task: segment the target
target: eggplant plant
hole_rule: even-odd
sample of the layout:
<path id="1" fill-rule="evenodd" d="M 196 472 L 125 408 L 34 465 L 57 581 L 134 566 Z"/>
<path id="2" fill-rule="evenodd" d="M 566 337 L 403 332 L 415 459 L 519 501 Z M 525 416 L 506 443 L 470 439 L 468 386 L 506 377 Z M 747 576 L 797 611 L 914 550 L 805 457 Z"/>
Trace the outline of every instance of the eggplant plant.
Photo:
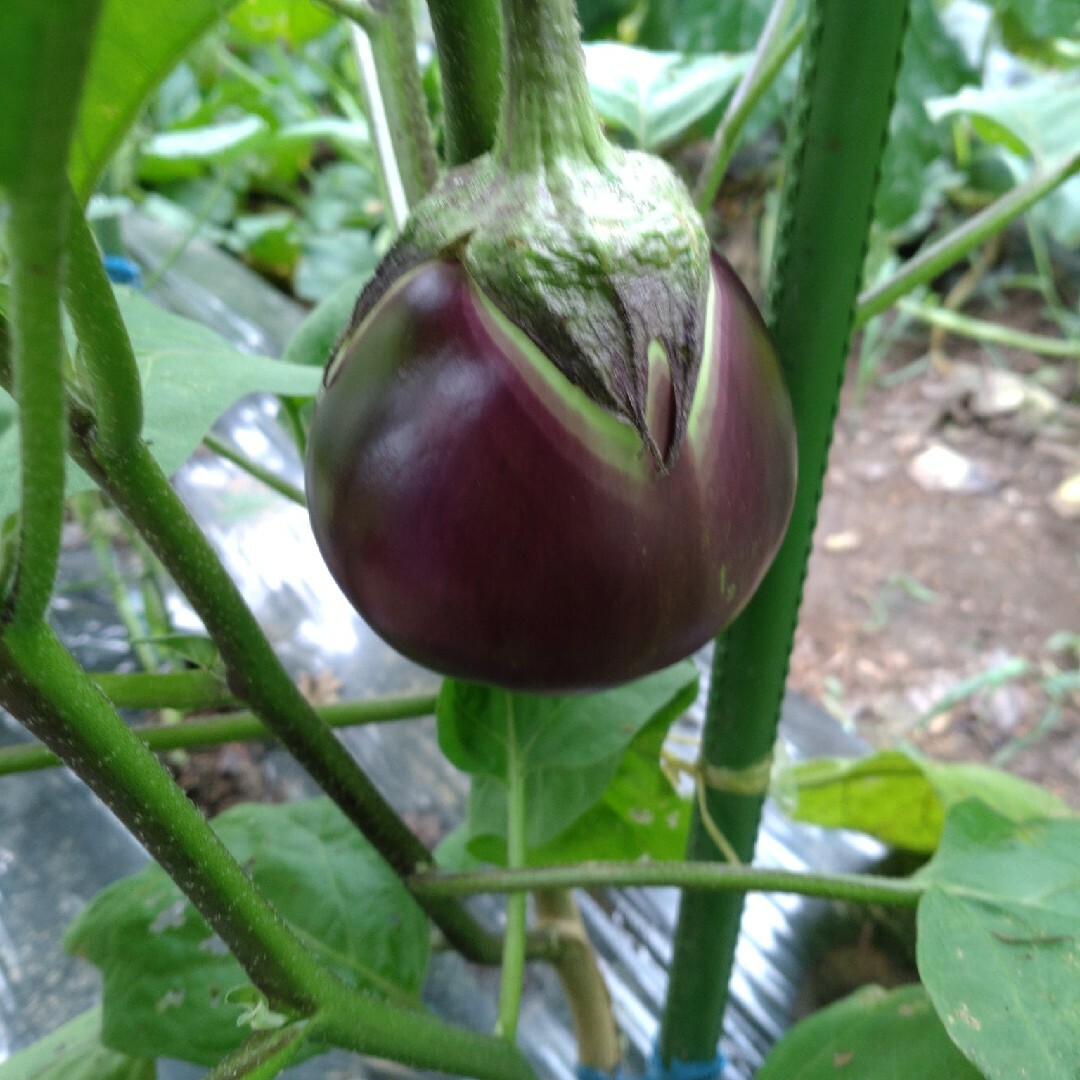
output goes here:
<path id="1" fill-rule="evenodd" d="M 526 962 L 553 964 L 570 1002 L 583 1077 L 618 1076 L 622 1054 L 615 1016 L 570 892 L 574 887 L 675 886 L 684 890 L 652 1072 L 657 1078 L 720 1077 L 718 1047 L 745 893 L 766 890 L 917 909 L 920 987 L 861 993 L 795 1027 L 760 1076 L 895 1076 L 1074 1079 L 1080 1048 L 1075 977 L 1080 919 L 1080 824 L 1059 799 L 994 771 L 949 768 L 903 754 L 782 769 L 794 814 L 879 834 L 930 859 L 913 877 L 782 872 L 753 864 L 792 640 L 851 327 L 977 244 L 1080 166 L 1080 151 L 1021 186 L 860 298 L 859 288 L 908 13 L 908 0 L 810 0 L 805 17 L 778 0 L 746 62 L 693 197 L 663 160 L 610 143 L 590 99 L 573 0 L 429 0 L 441 85 L 445 172 L 436 155 L 409 0 L 326 0 L 361 35 L 367 106 L 390 200 L 410 212 L 336 334 L 323 376 L 313 367 L 232 355 L 219 339 L 109 284 L 85 206 L 148 93 L 231 5 L 195 0 L 182 10 L 134 0 L 11 0 L 0 8 L 0 172 L 7 274 L 0 294 L 0 458 L 16 482 L 1 488 L 0 701 L 41 744 L 0 751 L 0 774 L 66 763 L 142 842 L 156 863 L 100 893 L 68 929 L 67 946 L 102 969 L 104 1005 L 0 1066 L 0 1077 L 153 1076 L 157 1057 L 182 1057 L 223 1078 L 268 1077 L 333 1046 L 427 1070 L 501 1080 L 535 1075 L 516 1043 Z M 446 676 L 438 696 L 313 706 L 295 685 L 222 562 L 168 481 L 225 405 L 253 389 L 276 393 L 307 457 L 307 500 L 315 537 L 340 587 L 368 622 L 402 653 Z M 195 665 L 119 676 L 85 671 L 48 624 L 68 495 L 97 487 L 191 603 L 210 641 L 170 643 Z M 708 236 L 704 220 L 743 122 L 795 47 L 802 51 L 764 316 Z M 333 726 L 435 714 L 443 754 L 471 778 L 469 817 L 433 856 L 334 734 Z M 279 739 L 326 794 L 310 802 L 237 808 L 208 824 L 153 753 L 253 736 Z M 434 1015 L 420 1002 L 433 932 L 471 963 L 502 966 L 496 1031 L 479 1034 Z M 693 652 L 716 638 L 692 801 L 664 769 L 663 737 L 698 692 Z M 167 728 L 130 728 L 119 708 L 221 709 Z M 507 894 L 505 925 L 488 927 L 463 902 L 474 893 Z M 872 806 L 881 793 L 895 805 L 919 808 L 919 829 L 905 829 Z"/>

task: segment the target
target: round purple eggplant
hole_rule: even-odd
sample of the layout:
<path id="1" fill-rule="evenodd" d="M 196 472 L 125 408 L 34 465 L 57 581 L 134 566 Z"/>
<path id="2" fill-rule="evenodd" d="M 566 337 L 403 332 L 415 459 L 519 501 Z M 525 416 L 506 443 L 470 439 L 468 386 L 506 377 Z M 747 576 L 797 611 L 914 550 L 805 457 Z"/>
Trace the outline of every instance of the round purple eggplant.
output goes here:
<path id="1" fill-rule="evenodd" d="M 790 404 L 765 327 L 752 300 L 728 264 L 714 255 L 706 309 L 703 353 L 680 445 L 672 447 L 677 407 L 663 348 L 650 350 L 647 395 L 648 440 L 581 391 L 485 296 L 459 262 L 428 261 L 397 279 L 341 346 L 330 367 L 312 422 L 306 473 L 310 514 L 319 547 L 338 585 L 374 630 L 401 653 L 442 674 L 537 693 L 599 689 L 645 675 L 692 653 L 728 624 L 749 599 L 777 551 L 791 511 L 796 475 L 795 443 Z"/>

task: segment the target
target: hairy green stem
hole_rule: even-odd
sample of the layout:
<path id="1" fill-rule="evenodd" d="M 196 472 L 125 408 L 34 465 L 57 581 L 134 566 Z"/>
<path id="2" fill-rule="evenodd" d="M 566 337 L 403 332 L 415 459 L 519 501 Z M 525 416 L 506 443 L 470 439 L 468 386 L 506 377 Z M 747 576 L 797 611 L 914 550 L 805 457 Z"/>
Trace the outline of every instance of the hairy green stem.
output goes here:
<path id="1" fill-rule="evenodd" d="M 63 279 L 64 301 L 73 323 L 80 348 L 79 374 L 85 378 L 91 395 L 95 425 L 94 437 L 109 454 L 122 454 L 140 437 L 143 419 L 141 379 L 131 343 L 113 294 L 96 241 L 74 194 L 69 192 L 66 257 Z"/>
<path id="2" fill-rule="evenodd" d="M 58 291 L 60 285 L 63 217 L 51 201 L 29 196 L 12 198 L 7 227 L 8 250 L 11 263 L 11 321 L 13 393 L 19 408 L 20 472 L 20 506 L 17 561 L 13 581 L 0 620 L 31 626 L 43 616 L 52 592 L 60 550 L 65 478 L 65 392 L 62 380 L 64 349 Z"/>
<path id="3" fill-rule="evenodd" d="M 929 282 L 999 231 L 1064 181 L 1080 171 L 1080 150 L 1051 167 L 1037 169 L 1031 176 L 944 236 L 935 241 L 905 263 L 887 281 L 866 290 L 859 295 L 854 328 L 860 327 L 919 285 Z"/>
<path id="4" fill-rule="evenodd" d="M 558 933 L 563 943 L 561 955 L 554 964 L 569 1005 L 578 1049 L 578 1065 L 610 1075 L 616 1074 L 622 1056 L 618 1030 L 613 1015 L 611 998 L 571 892 L 567 889 L 538 889 L 535 893 L 537 931 L 550 927 Z"/>
<path id="5" fill-rule="evenodd" d="M 710 144 L 709 151 L 694 189 L 695 204 L 702 215 L 708 211 L 717 195 L 743 129 L 749 117 L 802 39 L 805 28 L 805 17 L 801 17 L 784 33 L 796 5 L 796 0 L 776 0 L 757 44 L 753 61 L 732 97 Z"/>
<path id="6" fill-rule="evenodd" d="M 383 0 L 368 37 L 377 74 L 378 102 L 370 85 L 364 80 L 369 116 L 373 129 L 381 126 L 383 116 L 390 137 L 395 168 L 400 177 L 408 205 L 412 206 L 432 188 L 438 176 L 438 167 L 417 60 L 417 49 L 412 0 Z M 386 168 L 385 150 L 379 150 Z"/>
<path id="7" fill-rule="evenodd" d="M 450 166 L 463 164 L 490 151 L 493 147 L 498 120 L 501 91 L 501 17 L 499 0 L 429 0 L 429 8 L 440 65 L 445 123 L 445 147 L 447 162 Z"/>
<path id="8" fill-rule="evenodd" d="M 131 729 L 152 752 L 159 753 L 181 749 L 188 750 L 237 742 L 274 739 L 273 735 L 253 712 L 238 713 L 187 720 L 168 725 L 136 725 Z M 339 728 L 422 717 L 434 713 L 435 696 L 403 696 L 343 703 L 320 707 L 315 711 L 329 727 Z M 0 748 L 0 776 L 54 767 L 61 764 L 60 758 L 38 743 Z M 160 687 L 148 685 L 141 701 L 138 691 L 127 695 L 128 707 L 148 707 L 151 700 L 159 703 L 174 676 L 166 674 L 140 677 L 164 684 Z M 114 680 L 137 679 L 141 676 L 97 676 L 91 676 L 116 707 L 123 707 L 109 692 Z M 216 689 L 217 704 L 223 703 L 220 682 L 215 682 L 207 697 Z M 198 686 L 181 688 L 180 693 L 195 691 L 186 701 L 197 699 Z M 118 696 L 123 702 L 125 692 L 123 688 Z"/>
<path id="9" fill-rule="evenodd" d="M 210 432 L 203 439 L 204 444 L 215 453 L 224 458 L 274 491 L 300 506 L 306 507 L 306 497 L 303 491 L 229 445 Z"/>
<path id="10" fill-rule="evenodd" d="M 507 1043 L 458 1029 L 426 1015 L 392 1006 L 343 984 L 322 968 L 264 899 L 197 810 L 43 623 L 28 628 L 10 627 L 0 641 L 0 703 L 63 758 L 146 847 L 201 912 L 271 1002 L 317 1018 L 329 1041 L 347 1048 L 426 1069 L 445 1069 L 492 1080 L 513 1080 L 532 1076 L 526 1064 Z"/>
<path id="11" fill-rule="evenodd" d="M 811 0 L 791 148 L 784 188 L 769 301 L 769 322 L 791 396 L 797 435 L 799 475 L 792 520 L 780 551 L 754 597 L 726 634 L 714 661 L 701 753 L 702 765 L 755 775 L 772 752 L 843 371 L 908 9 L 907 0 L 852 5 L 845 0 Z M 690 888 L 682 897 L 659 1050 L 662 1063 L 713 1061 L 719 1039 L 742 910 L 743 895 Z M 733 785 L 730 791 L 711 788 L 704 799 L 707 816 L 694 812 L 687 856 L 698 861 L 721 858 L 707 824 L 714 824 L 744 864 L 752 860 L 764 796 Z"/>
<path id="12" fill-rule="evenodd" d="M 150 752 L 132 732 L 44 624 L 23 631 L 9 630 L 0 644 L 0 701 L 33 733 L 62 758 L 125 823 L 197 905 L 262 990 L 276 1000 L 302 1010 L 314 1006 L 316 995 L 311 962 L 184 794 Z"/>
<path id="13" fill-rule="evenodd" d="M 72 448 L 82 466 L 89 472 L 133 525 L 141 532 L 197 612 L 224 658 L 231 688 L 256 711 L 285 746 L 399 874 L 405 876 L 432 859 L 430 853 L 393 810 L 291 680 L 227 571 L 145 446 L 140 443 L 134 455 L 115 471 L 96 455 L 77 415 L 73 415 L 77 436 Z M 430 902 L 425 909 L 447 937 L 468 958 L 489 962 L 499 954 L 499 940 L 485 931 L 458 903 Z"/>
<path id="14" fill-rule="evenodd" d="M 407 881 L 415 896 L 466 896 L 483 893 L 515 893 L 545 889 L 584 888 L 671 887 L 717 893 L 773 892 L 835 899 L 854 902 L 916 905 L 926 889 L 919 879 L 897 879 L 855 874 L 802 873 L 749 866 L 701 862 L 627 862 L 585 862 L 571 865 L 517 869 L 497 869 L 461 872 L 421 872 Z"/>
<path id="15" fill-rule="evenodd" d="M 547 167 L 556 167 L 561 159 L 603 163 L 608 153 L 608 146 L 590 96 L 573 0 L 503 0 L 504 84 L 494 154 L 506 171 L 539 174 Z"/>
<path id="16" fill-rule="evenodd" d="M 515 1041 L 523 987 L 527 910 L 527 897 L 525 893 L 508 896 L 499 1003 L 499 1017 L 496 1032 L 511 1042 Z M 526 804 L 523 767 L 519 759 L 514 727 L 513 696 L 505 691 L 507 767 L 507 865 L 512 869 L 524 867 L 526 854 Z"/>
<path id="17" fill-rule="evenodd" d="M 220 676 L 210 671 L 198 670 L 184 670 L 175 672 L 103 673 L 88 673 L 116 708 L 139 709 L 159 709 L 170 708 L 183 711 L 230 707 L 237 704 L 237 699 L 228 690 Z"/>
<path id="18" fill-rule="evenodd" d="M 6 246 L 10 265 L 10 308 L 13 393 L 20 410 L 20 494 L 17 554 L 9 593 L 0 598 L 0 621 L 31 627 L 44 615 L 52 591 L 60 548 L 64 490 L 65 402 L 63 382 L 64 349 L 59 295 L 66 214 L 68 155 L 100 0 L 53 0 L 48 4 L 9 0 L 0 9 L 0 122 L 0 195 L 7 194 Z"/>

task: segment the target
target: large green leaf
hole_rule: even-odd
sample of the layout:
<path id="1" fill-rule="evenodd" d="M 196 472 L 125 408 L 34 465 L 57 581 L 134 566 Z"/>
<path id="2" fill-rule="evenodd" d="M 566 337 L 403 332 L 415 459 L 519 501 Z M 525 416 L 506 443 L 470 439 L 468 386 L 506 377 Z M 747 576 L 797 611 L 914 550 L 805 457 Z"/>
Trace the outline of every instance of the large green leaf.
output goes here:
<path id="1" fill-rule="evenodd" d="M 1080 144 L 1080 74 L 1057 77 L 1044 77 L 1022 87 L 990 90 L 967 88 L 954 95 L 935 98 L 926 102 L 926 110 L 933 120 L 962 115 L 969 118 L 975 131 L 987 141 L 1000 144 L 1019 155 L 1030 155 L 1039 165 L 1052 165 L 1065 156 L 1075 153 Z"/>
<path id="2" fill-rule="evenodd" d="M 1076 1080 L 1080 1063 L 1080 818 L 1016 823 L 971 799 L 949 813 L 937 855 L 919 874 L 929 887 L 919 906 L 917 956 L 920 975 L 953 1041 L 989 1080 L 1037 1077 L 1041 1080 Z"/>
<path id="3" fill-rule="evenodd" d="M 897 847 L 928 854 L 936 850 L 948 809 L 967 798 L 978 797 L 1011 820 L 1020 821 L 1037 817 L 1064 817 L 1073 813 L 1068 804 L 1045 789 L 988 766 L 937 762 L 908 751 L 887 750 L 862 758 L 833 758 L 813 759 L 781 768 L 774 779 L 774 793 L 783 809 L 794 819 L 830 827 L 863 831 Z"/>
<path id="4" fill-rule="evenodd" d="M 684 857 L 692 804 L 676 792 L 658 763 L 659 747 L 668 726 L 668 718 L 660 717 L 658 722 L 649 724 L 620 757 L 613 777 L 598 801 L 556 836 L 528 850 L 526 864 L 538 866 L 608 859 L 629 860 L 645 857 L 655 860 L 674 860 Z M 497 781 L 475 777 L 470 795 L 470 811 L 463 839 L 471 856 L 489 863 L 506 864 L 505 817 L 505 789 Z"/>
<path id="5" fill-rule="evenodd" d="M 449 680 L 444 683 L 437 710 L 440 746 L 453 764 L 477 777 L 475 803 L 471 799 L 469 825 L 471 835 L 506 836 L 506 797 L 503 781 L 508 768 L 509 731 L 513 732 L 513 756 L 523 775 L 527 810 L 526 847 L 537 848 L 554 838 L 599 801 L 618 771 L 625 750 L 648 724 L 665 729 L 695 699 L 698 677 L 696 665 L 689 660 L 651 676 L 599 694 L 559 697 L 513 694 L 483 686 Z"/>
<path id="6" fill-rule="evenodd" d="M 318 369 L 241 353 L 217 334 L 202 325 L 166 312 L 131 290 L 118 290 L 123 315 L 135 350 L 143 385 L 144 409 L 144 435 L 153 454 L 166 473 L 171 475 L 190 457 L 216 419 L 233 403 L 249 393 L 266 392 L 307 398 L 316 394 L 322 373 Z M 0 436 L 0 519 L 15 508 L 18 500 L 18 429 L 14 425 Z M 68 470 L 68 495 L 94 488 L 93 482 L 73 465 Z"/>
<path id="7" fill-rule="evenodd" d="M 236 0 L 191 0 L 170 4 L 147 3 L 142 0 L 106 0 L 92 56 L 71 157 L 71 176 L 77 192 L 84 201 L 90 195 L 111 155 L 116 151 L 154 88 L 162 81 L 190 46 L 235 6 Z"/>
<path id="8" fill-rule="evenodd" d="M 390 868 L 330 801 L 322 798 L 283 805 L 245 805 L 232 808 L 214 821 L 216 831 L 259 888 L 312 950 L 344 979 L 368 991 L 397 999 L 412 998 L 423 984 L 430 944 L 426 917 Z M 248 1032 L 237 1021 L 250 1006 L 247 975 L 171 879 L 156 864 L 103 890 L 68 930 L 67 949 L 91 960 L 101 969 L 104 981 L 104 1016 L 102 1037 L 105 1044 L 149 1057 L 164 1056 L 210 1065 L 235 1048 Z"/>
<path id="9" fill-rule="evenodd" d="M 946 165 L 950 143 L 946 133 L 939 130 L 928 116 L 924 104 L 927 98 L 950 93 L 976 80 L 976 73 L 967 63 L 959 46 L 947 34 L 932 0 L 913 0 L 896 89 L 896 100 L 890 120 L 890 132 L 882 162 L 882 173 L 875 205 L 875 219 L 889 231 L 925 226 L 929 216 L 941 203 L 951 175 Z"/>
<path id="10" fill-rule="evenodd" d="M 137 1059 L 102 1046 L 100 1039 L 101 1009 L 94 1008 L 77 1016 L 40 1041 L 14 1054 L 0 1065 L 0 1080 L 155 1080 L 156 1068 L 153 1060 Z"/>
<path id="11" fill-rule="evenodd" d="M 992 0 L 992 5 L 999 17 L 1011 23 L 1031 43 L 1044 42 L 1050 39 L 1080 36 L 1080 12 L 1074 0 Z"/>
<path id="12" fill-rule="evenodd" d="M 923 987 L 914 985 L 887 992 L 878 986 L 866 987 L 795 1025 L 778 1043 L 755 1076 L 755 1080 L 981 1080 L 981 1075 L 952 1044 Z"/>
<path id="13" fill-rule="evenodd" d="M 636 147 L 652 152 L 659 152 L 674 145 L 729 95 L 750 64 L 749 54 L 686 56 L 675 53 L 661 53 L 614 43 L 585 45 L 587 73 L 593 100 L 604 123 L 629 135 Z"/>
<path id="14" fill-rule="evenodd" d="M 296 47 L 326 32 L 337 21 L 333 11 L 310 0 L 243 0 L 230 17 L 230 24 L 249 41 L 259 44 L 284 44 L 291 47 Z"/>
<path id="15" fill-rule="evenodd" d="M 724 4 L 711 0 L 650 0 L 640 33 L 640 43 L 649 47 L 700 53 L 747 50 L 753 47 L 759 37 L 773 0 L 725 0 Z"/>

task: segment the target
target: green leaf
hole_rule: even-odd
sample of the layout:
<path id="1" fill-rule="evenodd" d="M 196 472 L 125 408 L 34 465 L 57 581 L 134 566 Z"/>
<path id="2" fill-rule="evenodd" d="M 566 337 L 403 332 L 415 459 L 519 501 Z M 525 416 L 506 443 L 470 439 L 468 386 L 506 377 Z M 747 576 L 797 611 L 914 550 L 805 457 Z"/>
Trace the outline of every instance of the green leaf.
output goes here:
<path id="1" fill-rule="evenodd" d="M 344 280 L 308 314 L 286 346 L 283 358 L 290 363 L 322 368 L 326 365 L 334 345 L 347 326 L 360 292 L 371 275 L 358 274 Z"/>
<path id="2" fill-rule="evenodd" d="M 235 6 L 236 0 L 187 0 L 183 3 L 164 5 L 135 0 L 106 0 L 99 24 L 72 151 L 71 176 L 77 192 L 85 202 L 110 158 L 115 153 L 153 90 L 161 83 L 187 49 Z"/>
<path id="3" fill-rule="evenodd" d="M 294 47 L 302 44 L 324 33 L 335 24 L 336 16 L 329 8 L 319 6 L 310 0 L 245 0 L 233 12 L 229 19 L 230 25 L 251 43 L 265 45 L 278 43 Z"/>
<path id="4" fill-rule="evenodd" d="M 195 322 L 170 314 L 130 290 L 120 289 L 117 293 L 142 376 L 145 414 L 144 435 L 153 454 L 166 473 L 171 476 L 190 457 L 218 417 L 237 400 L 256 391 L 311 398 L 317 391 L 322 374 L 316 369 L 240 353 L 216 333 Z M 0 518 L 13 510 L 18 503 L 18 429 L 14 426 L 0 436 Z M 76 467 L 68 467 L 68 495 L 95 488 L 93 482 Z"/>
<path id="5" fill-rule="evenodd" d="M 928 115 L 935 121 L 959 115 L 967 116 L 978 135 L 989 142 L 1000 144 L 1018 155 L 1029 155 L 1042 165 L 1049 166 L 1074 153 L 1080 145 L 1080 76 L 1073 74 L 1056 78 L 1044 77 L 1022 87 L 997 90 L 967 88 L 954 95 L 926 101 Z"/>
<path id="6" fill-rule="evenodd" d="M 302 255 L 297 267 L 294 282 L 296 294 L 306 300 L 320 301 L 326 298 L 346 280 L 371 277 L 381 255 L 368 231 L 360 229 L 342 229 L 331 234 L 308 235 L 301 240 Z"/>
<path id="7" fill-rule="evenodd" d="M 650 0 L 641 30 L 640 43 L 652 48 L 697 52 L 741 51 L 752 48 L 759 37 L 773 0 L 726 0 L 721 4 L 713 0 Z"/>
<path id="8" fill-rule="evenodd" d="M 587 74 L 594 103 L 604 123 L 629 135 L 637 148 L 657 153 L 675 144 L 729 95 L 749 65 L 750 54 L 698 56 L 664 53 L 612 43 L 585 45 Z"/>
<path id="9" fill-rule="evenodd" d="M 1073 814 L 1068 804 L 1046 789 L 988 766 L 937 762 L 908 751 L 888 750 L 862 758 L 821 758 L 783 767 L 774 778 L 774 793 L 784 811 L 795 819 L 829 827 L 857 830 L 874 836 L 891 845 L 922 853 L 931 853 L 937 848 L 948 809 L 967 798 L 978 797 L 1011 820 L 1020 821 L 1037 817 L 1064 817 Z"/>
<path id="10" fill-rule="evenodd" d="M 993 0 L 992 5 L 999 18 L 1012 20 L 1028 40 L 1041 43 L 1050 39 L 1080 36 L 1080 15 L 1074 0 Z"/>
<path id="11" fill-rule="evenodd" d="M 413 1004 L 426 974 L 429 947 L 427 918 L 389 867 L 328 798 L 278 805 L 241 805 L 217 817 L 213 827 L 259 888 L 315 955 L 348 982 L 403 1004 Z M 251 1012 L 251 1000 L 234 992 L 249 985 L 243 970 L 180 891 L 159 867 L 152 866 L 102 891 L 70 927 L 66 940 L 68 950 L 92 960 L 102 971 L 104 982 L 104 1043 L 150 1057 L 166 1055 L 208 1066 L 236 1048 L 248 1032 L 236 1023 L 245 1013 L 262 1028 L 265 1015 Z"/>
<path id="12" fill-rule="evenodd" d="M 938 852 L 919 875 L 929 886 L 918 908 L 917 960 L 921 977 L 953 1041 L 989 1080 L 1037 1077 L 1041 1080 L 1076 1080 L 1080 1052 L 1080 818 L 1014 823 L 976 800 L 958 804 L 948 815 Z"/>
<path id="13" fill-rule="evenodd" d="M 871 985 L 801 1021 L 780 1040 L 755 1076 L 755 1080 L 918 1080 L 981 1080 L 982 1076 L 952 1044 L 923 987 L 915 985 L 889 991 Z"/>
<path id="14" fill-rule="evenodd" d="M 938 14 L 933 0 L 913 0 L 896 91 L 896 100 L 890 120 L 890 132 L 882 162 L 882 175 L 875 203 L 875 220 L 889 231 L 924 227 L 942 200 L 954 174 L 946 164 L 951 144 L 947 134 L 936 128 L 924 105 L 927 98 L 952 92 L 976 80 L 976 72 L 968 65 L 958 44 L 949 37 Z"/>
<path id="15" fill-rule="evenodd" d="M 204 165 L 231 161 L 238 156 L 251 151 L 266 141 L 271 126 L 261 117 L 250 115 L 238 119 L 201 126 L 157 133 L 140 144 L 139 151 L 138 174 L 141 181 L 154 183 L 198 175 Z"/>
<path id="16" fill-rule="evenodd" d="M 101 1009 L 95 1008 L 79 1015 L 43 1039 L 16 1053 L 0 1064 L 0 1080 L 154 1080 L 157 1069 L 153 1060 L 137 1059 L 102 1046 L 99 1035 L 101 1024 Z"/>
<path id="17" fill-rule="evenodd" d="M 506 837 L 504 777 L 507 769 L 507 700 L 512 706 L 516 756 L 524 775 L 527 815 L 526 847 L 537 849 L 560 834 L 599 800 L 617 774 L 625 750 L 646 727 L 662 732 L 696 697 L 698 676 L 696 665 L 690 659 L 654 675 L 603 693 L 563 697 L 511 694 L 493 688 L 450 680 L 444 682 L 437 709 L 440 745 L 450 761 L 475 777 L 470 802 L 469 828 L 471 836 Z"/>

